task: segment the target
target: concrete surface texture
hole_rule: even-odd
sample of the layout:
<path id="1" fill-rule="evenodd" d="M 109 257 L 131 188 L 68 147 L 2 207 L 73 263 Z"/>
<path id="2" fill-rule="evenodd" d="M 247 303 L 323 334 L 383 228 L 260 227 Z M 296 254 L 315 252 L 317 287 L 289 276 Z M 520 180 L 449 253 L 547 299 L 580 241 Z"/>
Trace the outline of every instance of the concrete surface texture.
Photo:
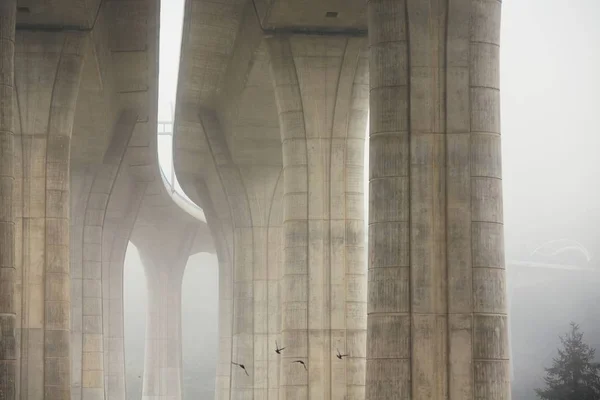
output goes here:
<path id="1" fill-rule="evenodd" d="M 17 320 L 15 294 L 15 285 L 17 278 L 17 273 L 14 262 L 14 225 L 12 205 L 13 199 L 14 167 L 14 126 L 13 122 L 14 82 L 14 63 L 16 8 L 16 0 L 0 2 L 0 140 L 2 144 L 0 149 L 0 293 L 0 391 L 9 399 L 14 399 L 18 387 L 16 362 L 18 345 Z"/>
<path id="2" fill-rule="evenodd" d="M 144 368 L 142 400 L 177 400 L 182 398 L 182 348 L 181 315 L 181 286 L 187 260 L 193 249 L 197 236 L 202 234 L 198 229 L 197 223 L 190 219 L 187 223 L 173 219 L 166 223 L 146 225 L 137 224 L 131 238 L 139 252 L 145 270 L 148 292 L 148 305 L 146 325 Z M 204 251 L 211 250 L 211 242 L 208 229 L 204 229 L 201 240 L 204 245 L 196 250 Z"/>
<path id="3" fill-rule="evenodd" d="M 446 2 L 436 0 L 412 1 L 370 0 L 368 4 L 370 53 L 370 217 L 369 304 L 367 356 L 367 399 L 510 399 L 509 358 L 503 240 L 500 147 L 499 54 L 500 2 L 483 0 Z"/>
<path id="4" fill-rule="evenodd" d="M 368 73 L 365 40 L 357 38 L 298 35 L 289 36 L 279 35 L 268 39 L 272 75 L 280 121 L 284 167 L 284 262 L 282 276 L 282 343 L 288 347 L 282 358 L 280 394 L 282 398 L 303 398 L 364 399 L 366 327 L 366 281 L 364 263 L 363 185 L 364 135 L 366 127 L 368 99 Z M 290 363 L 299 359 L 307 363 L 308 373 L 299 365 Z M 349 356 L 341 361 L 335 357 L 337 350 Z"/>
<path id="5" fill-rule="evenodd" d="M 504 400 L 510 397 L 503 244 L 498 61 L 499 57 L 500 0 L 306 0 L 186 0 L 173 149 L 176 174 L 187 195 L 203 208 L 208 224 L 194 219 L 175 205 L 163 186 L 156 149 L 159 0 L 18 0 L 0 1 L 0 397 L 8 399 L 125 400 L 125 379 L 123 328 L 123 264 L 129 240 L 138 247 L 148 276 L 149 302 L 143 396 L 147 400 L 181 400 L 181 281 L 188 256 L 200 251 L 217 252 L 219 267 L 219 355 L 215 399 L 325 399 Z M 369 258 L 365 254 L 363 166 L 365 131 L 370 111 Z M 232 364 L 244 363 L 249 374 Z M 275 353 L 275 341 L 286 350 Z"/>
<path id="6" fill-rule="evenodd" d="M 200 229 L 206 225 L 177 208 L 165 190 L 159 170 L 156 149 L 158 2 L 148 0 L 111 2 L 55 0 L 51 4 L 41 1 L 0 3 L 0 133 L 2 137 L 2 179 L 0 228 L 2 232 L 0 281 L 2 285 L 1 309 L 0 388 L 2 397 L 9 399 L 125 399 L 125 375 L 123 337 L 123 263 L 128 243 L 135 228 L 143 233 L 147 226 L 173 221 L 192 243 L 188 250 L 212 251 L 212 244 L 205 235 L 199 245 L 190 226 Z"/>

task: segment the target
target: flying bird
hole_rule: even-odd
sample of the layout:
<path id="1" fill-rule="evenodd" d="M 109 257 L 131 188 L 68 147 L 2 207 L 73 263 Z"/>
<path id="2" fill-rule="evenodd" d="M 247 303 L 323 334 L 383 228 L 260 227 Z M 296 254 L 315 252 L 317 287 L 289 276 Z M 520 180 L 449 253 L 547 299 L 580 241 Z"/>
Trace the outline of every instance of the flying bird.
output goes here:
<path id="1" fill-rule="evenodd" d="M 232 363 L 232 364 L 238 366 L 242 369 L 243 369 L 247 376 L 249 376 L 249 375 L 244 365 L 245 364 L 240 364 L 233 362 Z"/>
<path id="2" fill-rule="evenodd" d="M 344 356 L 345 357 L 349 356 L 348 354 L 344 354 L 342 355 L 339 350 L 340 349 L 335 349 L 337 350 L 337 354 L 336 357 L 341 360 L 342 360 Z"/>
<path id="3" fill-rule="evenodd" d="M 297 360 L 292 362 L 293 363 L 297 363 L 302 364 L 305 370 L 307 370 L 306 364 L 304 362 L 300 360 Z"/>
<path id="4" fill-rule="evenodd" d="M 282 352 L 285 348 L 286 347 L 281 348 L 280 349 L 276 340 L 276 348 L 275 352 L 278 354 L 281 354 L 281 350 Z"/>

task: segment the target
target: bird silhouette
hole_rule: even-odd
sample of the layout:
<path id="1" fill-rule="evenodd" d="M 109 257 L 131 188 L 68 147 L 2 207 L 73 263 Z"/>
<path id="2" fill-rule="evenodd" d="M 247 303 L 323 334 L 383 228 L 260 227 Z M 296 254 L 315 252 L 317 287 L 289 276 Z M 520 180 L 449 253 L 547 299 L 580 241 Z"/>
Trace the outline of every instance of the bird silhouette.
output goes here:
<path id="1" fill-rule="evenodd" d="M 340 349 L 335 349 L 337 350 L 337 354 L 336 357 L 341 360 L 342 360 L 344 356 L 345 357 L 349 356 L 348 354 L 344 354 L 342 355 L 339 350 Z"/>
<path id="2" fill-rule="evenodd" d="M 276 340 L 276 348 L 275 352 L 278 354 L 281 354 L 281 350 L 282 352 L 285 348 L 286 347 L 281 348 L 280 349 Z"/>
<path id="3" fill-rule="evenodd" d="M 243 369 L 247 376 L 249 376 L 249 375 L 244 365 L 245 364 L 240 364 L 233 362 L 232 363 L 232 364 L 238 366 L 242 369 Z"/>
<path id="4" fill-rule="evenodd" d="M 300 360 L 297 360 L 292 362 L 293 363 L 297 363 L 302 364 L 305 370 L 307 370 L 306 364 L 304 362 Z"/>

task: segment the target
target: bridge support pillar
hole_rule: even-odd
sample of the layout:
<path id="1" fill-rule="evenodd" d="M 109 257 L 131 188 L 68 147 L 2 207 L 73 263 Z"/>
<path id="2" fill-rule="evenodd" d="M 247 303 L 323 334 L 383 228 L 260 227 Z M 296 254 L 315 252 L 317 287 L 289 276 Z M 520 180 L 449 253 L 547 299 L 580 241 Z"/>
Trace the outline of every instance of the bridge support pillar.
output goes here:
<path id="1" fill-rule="evenodd" d="M 13 188 L 15 175 L 14 168 L 14 126 L 13 122 L 14 84 L 14 62 L 15 42 L 16 0 L 8 0 L 0 3 L 0 153 L 0 333 L 0 392 L 6 400 L 16 400 L 18 386 L 17 382 L 19 365 L 17 360 L 18 346 L 17 330 L 19 325 L 17 319 L 17 305 L 18 299 L 15 292 L 15 285 L 18 279 L 14 259 L 14 224 L 12 208 L 13 202 Z"/>
<path id="2" fill-rule="evenodd" d="M 15 149 L 19 150 L 16 155 L 14 203 L 22 206 L 14 207 L 15 217 L 16 260 L 22 273 L 21 384 L 21 398 L 31 399 L 62 400 L 71 398 L 70 357 L 71 299 L 69 253 L 69 192 L 70 142 L 83 62 L 84 48 L 87 42 L 87 32 L 34 32 L 19 30 L 16 34 L 15 64 L 16 110 Z"/>
<path id="3" fill-rule="evenodd" d="M 428 400 L 510 399 L 508 334 L 503 246 L 499 74 L 500 1 L 476 0 L 368 0 L 370 55 L 370 141 L 369 289 L 366 398 L 373 400 L 395 399 Z"/>
<path id="4" fill-rule="evenodd" d="M 277 35 L 267 39 L 271 60 L 272 76 L 279 115 L 283 152 L 284 180 L 284 258 L 281 287 L 282 321 L 282 346 L 287 347 L 281 357 L 280 399 L 364 399 L 365 390 L 366 306 L 366 282 L 363 179 L 363 159 L 368 100 L 368 61 L 366 57 L 366 40 L 357 37 L 302 35 Z M 341 360 L 336 358 L 337 349 L 348 356 Z M 294 360 L 301 360 L 307 365 L 307 371 L 299 364 Z"/>
<path id="5" fill-rule="evenodd" d="M 175 224 L 169 227 L 167 223 L 162 226 L 146 225 L 136 225 L 132 239 L 138 250 L 146 273 L 148 296 L 142 400 L 182 400 L 182 339 L 181 316 L 181 291 L 183 275 L 197 230 L 196 223 L 189 226 Z"/>

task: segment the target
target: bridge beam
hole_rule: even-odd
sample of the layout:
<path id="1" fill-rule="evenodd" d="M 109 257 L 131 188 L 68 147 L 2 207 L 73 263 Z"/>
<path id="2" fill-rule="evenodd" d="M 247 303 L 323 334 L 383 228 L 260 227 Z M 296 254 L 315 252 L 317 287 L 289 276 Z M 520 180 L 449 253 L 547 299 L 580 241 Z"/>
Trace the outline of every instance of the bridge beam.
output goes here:
<path id="1" fill-rule="evenodd" d="M 485 0 L 368 0 L 370 55 L 370 237 L 367 386 L 366 396 L 370 399 L 443 400 L 510 399 L 510 378 L 503 240 L 500 148 L 499 43 L 501 2 Z"/>

